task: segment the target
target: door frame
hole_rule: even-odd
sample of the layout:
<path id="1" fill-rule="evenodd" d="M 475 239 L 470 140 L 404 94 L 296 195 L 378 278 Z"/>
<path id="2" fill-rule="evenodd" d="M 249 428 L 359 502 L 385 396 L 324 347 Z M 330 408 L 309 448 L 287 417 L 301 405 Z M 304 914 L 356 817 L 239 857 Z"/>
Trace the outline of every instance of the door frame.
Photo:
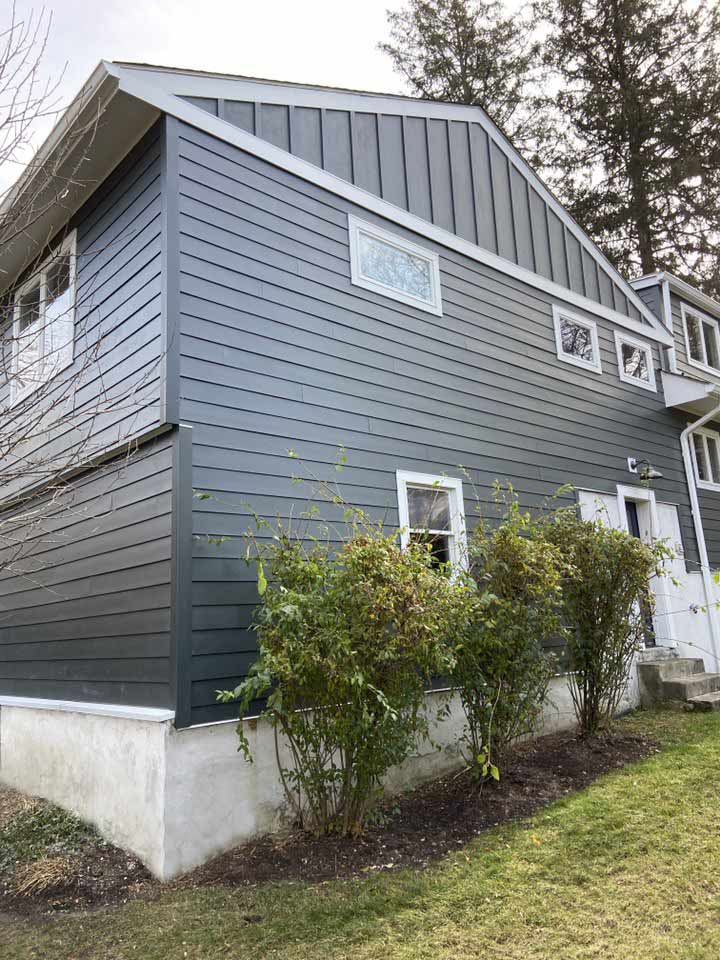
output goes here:
<path id="1" fill-rule="evenodd" d="M 655 492 L 649 488 L 618 483 L 616 490 L 618 513 L 621 527 L 626 533 L 630 533 L 627 515 L 626 501 L 631 501 L 644 508 L 643 513 L 638 516 L 642 527 L 646 522 L 648 527 L 647 533 L 652 540 L 660 539 L 660 531 Z M 659 578 L 655 578 L 656 584 L 651 583 L 656 603 L 656 615 L 654 623 L 656 646 L 661 647 L 676 643 L 675 629 L 668 605 L 668 598 L 665 591 L 657 588 L 663 583 Z"/>

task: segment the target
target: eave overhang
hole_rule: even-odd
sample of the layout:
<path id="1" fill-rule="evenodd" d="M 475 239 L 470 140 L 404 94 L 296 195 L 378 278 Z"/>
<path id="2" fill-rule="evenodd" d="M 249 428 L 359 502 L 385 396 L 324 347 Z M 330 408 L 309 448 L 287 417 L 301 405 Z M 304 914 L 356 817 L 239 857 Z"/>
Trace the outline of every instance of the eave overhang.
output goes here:
<path id="1" fill-rule="evenodd" d="M 0 245 L 0 293 L 13 283 L 20 274 L 47 246 L 88 198 L 161 114 L 157 108 L 120 90 L 118 79 L 101 62 L 64 113 L 16 183 L 7 193 L 0 207 L 3 241 Z"/>
<path id="2" fill-rule="evenodd" d="M 665 371 L 661 371 L 661 377 L 666 408 L 673 409 L 700 417 L 710 412 L 720 401 L 720 385 Z"/>

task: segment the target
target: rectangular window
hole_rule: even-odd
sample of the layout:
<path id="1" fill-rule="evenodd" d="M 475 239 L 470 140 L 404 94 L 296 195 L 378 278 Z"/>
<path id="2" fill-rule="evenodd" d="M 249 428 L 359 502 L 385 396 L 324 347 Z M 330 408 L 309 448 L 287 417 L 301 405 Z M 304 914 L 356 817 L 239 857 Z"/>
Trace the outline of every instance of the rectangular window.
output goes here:
<path id="1" fill-rule="evenodd" d="M 553 311 L 557 352 L 559 359 L 576 365 L 596 373 L 601 373 L 601 364 L 596 322 L 579 316 L 554 306 Z"/>
<path id="2" fill-rule="evenodd" d="M 349 216 L 348 220 L 350 237 L 351 279 L 354 284 L 438 315 L 442 314 L 438 255 L 378 227 Z"/>
<path id="3" fill-rule="evenodd" d="M 398 504 L 400 525 L 401 541 L 404 548 L 410 541 L 426 543 L 436 565 L 467 566 L 467 550 L 462 483 L 460 479 L 397 471 Z"/>
<path id="4" fill-rule="evenodd" d="M 651 348 L 649 344 L 622 333 L 615 331 L 615 338 L 619 372 L 619 376 L 621 380 L 652 391 L 656 391 L 655 374 Z"/>
<path id="5" fill-rule="evenodd" d="M 720 491 L 720 434 L 712 430 L 700 429 L 692 433 L 692 449 L 697 483 L 699 487 L 713 489 Z"/>
<path id="6" fill-rule="evenodd" d="M 688 362 L 696 366 L 710 369 L 714 372 L 720 371 L 720 338 L 718 321 L 708 316 L 701 314 L 682 305 L 682 312 Z"/>
<path id="7" fill-rule="evenodd" d="M 11 388 L 11 404 L 17 403 L 31 394 L 72 362 L 74 348 L 76 239 L 74 231 L 33 274 L 32 278 L 23 285 L 15 295 L 13 305 Z"/>

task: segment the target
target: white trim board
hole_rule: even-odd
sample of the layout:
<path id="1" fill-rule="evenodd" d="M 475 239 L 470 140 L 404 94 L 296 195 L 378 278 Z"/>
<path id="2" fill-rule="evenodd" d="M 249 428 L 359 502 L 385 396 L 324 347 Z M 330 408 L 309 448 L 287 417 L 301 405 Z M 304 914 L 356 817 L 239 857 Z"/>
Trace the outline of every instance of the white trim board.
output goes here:
<path id="1" fill-rule="evenodd" d="M 126 706 L 113 704 L 80 702 L 39 698 L 0 695 L 0 707 L 11 707 L 85 714 L 151 722 L 165 722 L 174 720 L 175 712 L 169 709 L 133 706 Z"/>
<path id="2" fill-rule="evenodd" d="M 108 62 L 105 67 L 117 78 L 120 90 L 220 140 L 233 145 L 277 167 L 295 175 L 411 231 L 553 296 L 653 340 L 672 347 L 672 338 L 662 323 L 630 289 L 630 294 L 639 301 L 635 305 L 650 324 L 645 325 L 531 271 L 485 250 L 370 193 L 197 107 L 138 78 L 136 69 L 126 69 Z"/>
<path id="3" fill-rule="evenodd" d="M 652 274 L 645 275 L 635 280 L 630 281 L 631 286 L 636 290 L 640 290 L 667 283 L 670 289 L 678 295 L 704 309 L 720 315 L 720 302 L 712 298 L 685 281 L 667 272 L 662 271 Z"/>

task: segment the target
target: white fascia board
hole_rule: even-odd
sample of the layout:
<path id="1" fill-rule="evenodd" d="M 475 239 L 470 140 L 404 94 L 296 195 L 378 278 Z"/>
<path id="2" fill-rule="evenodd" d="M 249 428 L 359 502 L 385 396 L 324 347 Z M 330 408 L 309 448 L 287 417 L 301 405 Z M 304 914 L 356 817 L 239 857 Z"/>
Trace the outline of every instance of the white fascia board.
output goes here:
<path id="1" fill-rule="evenodd" d="M 173 710 L 158 708 L 119 705 L 115 704 L 81 702 L 27 697 L 0 695 L 0 708 L 9 707 L 84 714 L 150 722 L 166 722 L 174 720 L 175 714 Z"/>
<path id="2" fill-rule="evenodd" d="M 666 271 L 645 275 L 630 282 L 635 289 L 644 289 L 664 283 L 668 284 L 671 290 L 684 299 L 708 311 L 720 314 L 720 302 L 712 298 L 687 282 Z"/>
<path id="3" fill-rule="evenodd" d="M 456 120 L 479 123 L 506 157 L 549 206 L 579 243 L 593 256 L 618 284 L 646 320 L 655 327 L 657 319 L 637 294 L 627 279 L 612 265 L 599 248 L 577 223 L 540 177 L 526 161 L 503 132 L 481 107 L 368 92 L 350 91 L 220 75 L 190 73 L 168 69 L 108 64 L 123 73 L 134 73 L 156 88 L 171 96 L 184 97 L 204 97 L 214 99 L 245 99 L 272 104 L 361 111 L 371 109 L 380 113 L 391 113 L 402 116 L 411 115 L 435 119 Z"/>
<path id="4" fill-rule="evenodd" d="M 581 308 L 596 316 L 601 316 L 637 334 L 671 347 L 673 339 L 659 320 L 643 306 L 651 325 L 645 325 L 477 246 L 325 171 L 318 167 L 190 104 L 176 96 L 139 80 L 134 72 L 108 63 L 108 69 L 116 72 L 121 90 L 190 125 L 322 188 L 411 231 L 547 293 L 554 298 Z"/>

